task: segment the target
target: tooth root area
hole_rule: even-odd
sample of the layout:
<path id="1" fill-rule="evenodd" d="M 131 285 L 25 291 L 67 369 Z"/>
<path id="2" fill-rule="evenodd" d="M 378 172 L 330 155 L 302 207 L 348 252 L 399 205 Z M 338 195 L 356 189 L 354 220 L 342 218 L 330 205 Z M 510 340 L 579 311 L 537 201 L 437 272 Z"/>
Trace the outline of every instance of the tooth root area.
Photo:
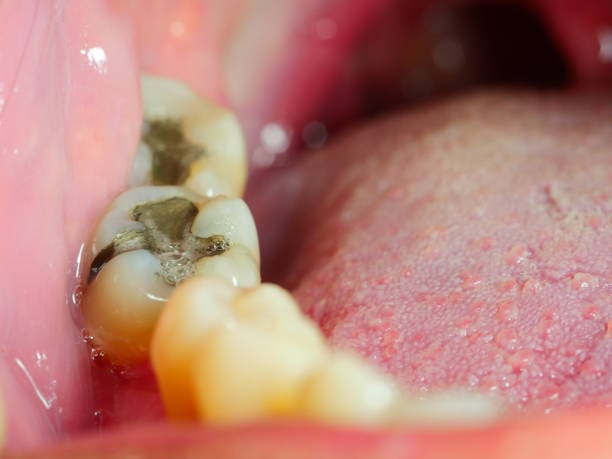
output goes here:
<path id="1" fill-rule="evenodd" d="M 151 150 L 151 184 L 181 184 L 200 195 L 210 197 L 218 195 L 225 195 L 235 197 L 241 196 L 246 180 L 246 150 L 240 126 L 237 120 L 230 112 L 199 96 L 184 84 L 166 78 L 143 76 L 141 81 L 144 119 L 141 141 Z M 135 170 L 133 176 L 144 176 Z"/>
<path id="2" fill-rule="evenodd" d="M 337 353 L 330 357 L 327 361 L 310 376 L 304 385 L 299 407 L 299 412 L 308 419 L 335 424 L 362 425 L 380 425 L 388 422 L 392 408 L 398 400 L 398 391 L 388 378 L 367 365 L 360 359 L 352 355 Z"/>
<path id="3" fill-rule="evenodd" d="M 137 250 L 118 255 L 107 263 L 89 286 L 83 301 L 82 308 L 86 326 L 95 343 L 112 361 L 123 362 L 145 359 L 148 354 L 151 337 L 159 314 L 171 292 L 171 288 L 158 276 L 161 269 L 160 261 L 148 251 Z"/>

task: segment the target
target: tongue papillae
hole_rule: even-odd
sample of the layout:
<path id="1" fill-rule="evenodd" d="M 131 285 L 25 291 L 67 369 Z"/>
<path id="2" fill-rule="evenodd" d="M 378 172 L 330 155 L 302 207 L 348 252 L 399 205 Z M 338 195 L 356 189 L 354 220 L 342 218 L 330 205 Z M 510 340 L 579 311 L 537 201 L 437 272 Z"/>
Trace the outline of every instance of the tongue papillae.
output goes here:
<path id="1" fill-rule="evenodd" d="M 254 185 L 253 198 L 269 274 L 294 289 L 308 313 L 315 317 L 335 345 L 356 348 L 414 391 L 456 384 L 494 391 L 515 405 L 545 409 L 588 402 L 609 403 L 612 346 L 610 336 L 610 181 L 610 101 L 603 97 L 537 97 L 501 94 L 455 102 L 370 126 L 291 170 L 274 173 L 268 189 Z M 296 132 L 318 113 L 319 101 L 327 97 L 342 69 L 338 65 L 381 10 L 395 2 L 289 2 L 283 8 L 254 8 L 247 2 L 219 7 L 220 2 L 137 3 L 39 2 L 0 6 L 0 43 L 11 43 L 0 56 L 0 138 L 2 227 L 0 380 L 9 418 L 9 448 L 33 446 L 92 425 L 101 400 L 112 416 L 159 417 L 159 406 L 154 386 L 141 387 L 144 380 L 94 373 L 98 386 L 92 384 L 89 359 L 73 320 L 75 277 L 89 256 L 80 250 L 104 206 L 123 188 L 139 130 L 138 69 L 184 79 L 210 97 L 231 102 L 243 117 L 255 153 L 261 127 L 270 121 Z M 570 18 L 539 2 L 570 55 L 575 55 L 576 75 L 589 84 L 606 82 L 611 66 L 605 62 L 606 4 L 596 2 Z M 566 31 L 582 29 L 580 39 L 563 40 Z M 273 443 L 284 435 L 275 429 L 262 437 Z M 390 438 L 389 445 L 402 441 L 410 452 L 413 439 Z M 246 51 L 252 43 L 262 43 L 259 54 Z"/>

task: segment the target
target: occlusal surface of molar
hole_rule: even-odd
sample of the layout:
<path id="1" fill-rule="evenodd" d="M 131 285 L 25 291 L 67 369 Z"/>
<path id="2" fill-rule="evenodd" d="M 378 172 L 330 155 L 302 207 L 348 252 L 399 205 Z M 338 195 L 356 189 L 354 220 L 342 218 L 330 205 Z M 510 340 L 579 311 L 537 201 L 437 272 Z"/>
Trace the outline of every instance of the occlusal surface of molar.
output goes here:
<path id="1" fill-rule="evenodd" d="M 143 76 L 141 80 L 143 119 L 140 143 L 137 150 L 133 171 L 130 181 L 130 186 L 155 185 L 181 185 L 195 193 L 209 197 L 220 195 L 241 197 L 245 184 L 247 168 L 245 147 L 242 132 L 237 120 L 231 112 L 200 96 L 190 88 L 179 81 L 153 76 Z"/>
<path id="2" fill-rule="evenodd" d="M 82 308 L 92 343 L 112 361 L 119 363 L 142 360 L 147 357 L 151 335 L 158 316 L 173 288 L 186 279 L 198 274 L 224 278 L 234 285 L 251 286 L 259 283 L 259 252 L 256 230 L 249 210 L 241 199 L 219 196 L 213 199 L 197 195 L 181 187 L 150 187 L 132 188 L 120 195 L 113 203 L 99 225 L 93 240 L 94 259 L 91 266 L 88 285 Z M 216 258 L 220 260 L 209 264 L 203 260 Z"/>

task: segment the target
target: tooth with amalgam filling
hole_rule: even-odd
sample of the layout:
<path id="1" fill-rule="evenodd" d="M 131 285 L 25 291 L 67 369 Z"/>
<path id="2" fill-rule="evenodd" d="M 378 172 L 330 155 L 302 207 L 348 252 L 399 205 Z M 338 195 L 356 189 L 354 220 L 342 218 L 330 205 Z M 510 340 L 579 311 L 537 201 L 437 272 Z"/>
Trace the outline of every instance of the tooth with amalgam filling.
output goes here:
<path id="1" fill-rule="evenodd" d="M 142 187 L 131 189 L 118 197 L 98 226 L 93 243 L 94 258 L 89 275 L 89 284 L 82 306 L 87 329 L 93 338 L 93 342 L 112 362 L 123 363 L 147 358 L 152 333 L 159 314 L 175 286 L 191 276 L 203 274 L 223 278 L 236 285 L 253 286 L 259 283 L 259 253 L 256 230 L 249 208 L 240 199 L 221 197 L 211 199 L 196 195 L 180 187 Z M 207 259 L 218 259 L 213 263 L 202 263 Z"/>
<path id="2" fill-rule="evenodd" d="M 239 123 L 232 113 L 210 101 L 204 99 L 182 83 L 162 77 L 142 76 L 141 85 L 144 123 L 129 186 L 156 185 L 182 185 L 200 195 L 210 197 L 218 195 L 240 197 L 244 189 L 247 173 L 245 146 Z"/>
<path id="3" fill-rule="evenodd" d="M 332 355 L 324 364 L 310 375 L 304 386 L 298 410 L 301 415 L 308 419 L 331 424 L 372 426 L 386 424 L 389 420 L 392 408 L 399 400 L 399 391 L 388 377 L 369 366 L 361 359 L 350 354 L 337 352 Z"/>
<path id="4" fill-rule="evenodd" d="M 222 281 L 212 278 L 198 277 L 187 282 L 177 289 L 162 314 L 152 343 L 152 359 L 168 414 L 175 418 L 192 418 L 197 415 L 208 423 L 228 423 L 291 415 L 295 410 L 302 381 L 321 361 L 326 353 L 324 341 L 316 326 L 301 316 L 297 305 L 289 294 L 278 287 L 265 284 L 251 289 L 239 290 Z"/>

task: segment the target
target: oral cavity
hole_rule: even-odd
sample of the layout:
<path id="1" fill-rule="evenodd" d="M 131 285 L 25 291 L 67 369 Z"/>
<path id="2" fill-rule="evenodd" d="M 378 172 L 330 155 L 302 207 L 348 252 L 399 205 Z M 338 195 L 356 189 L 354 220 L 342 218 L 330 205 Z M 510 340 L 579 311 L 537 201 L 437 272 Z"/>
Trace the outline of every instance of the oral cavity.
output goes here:
<path id="1" fill-rule="evenodd" d="M 229 154 L 218 145 L 235 146 L 240 142 L 225 137 L 240 137 L 240 132 L 226 126 L 234 118 L 218 106 L 213 110 L 225 120 L 219 129 L 213 116 L 212 128 L 201 115 L 209 105 L 180 83 L 147 77 L 143 79 L 144 125 L 131 183 L 153 185 L 133 187 L 116 198 L 99 224 L 92 241 L 93 260 L 82 308 L 89 340 L 96 352 L 115 364 L 128 366 L 151 359 L 169 417 L 180 419 L 199 419 L 206 423 L 228 424 L 276 418 L 303 419 L 326 423 L 369 426 L 487 422 L 500 416 L 500 405 L 475 394 L 452 394 L 442 403 L 438 400 L 421 400 L 402 392 L 392 380 L 354 354 L 329 348 L 317 326 L 303 315 L 290 293 L 273 284 L 260 285 L 258 240 L 255 225 L 248 207 L 239 197 L 247 170 L 243 160 Z M 230 197 L 219 192 L 227 189 Z"/>

